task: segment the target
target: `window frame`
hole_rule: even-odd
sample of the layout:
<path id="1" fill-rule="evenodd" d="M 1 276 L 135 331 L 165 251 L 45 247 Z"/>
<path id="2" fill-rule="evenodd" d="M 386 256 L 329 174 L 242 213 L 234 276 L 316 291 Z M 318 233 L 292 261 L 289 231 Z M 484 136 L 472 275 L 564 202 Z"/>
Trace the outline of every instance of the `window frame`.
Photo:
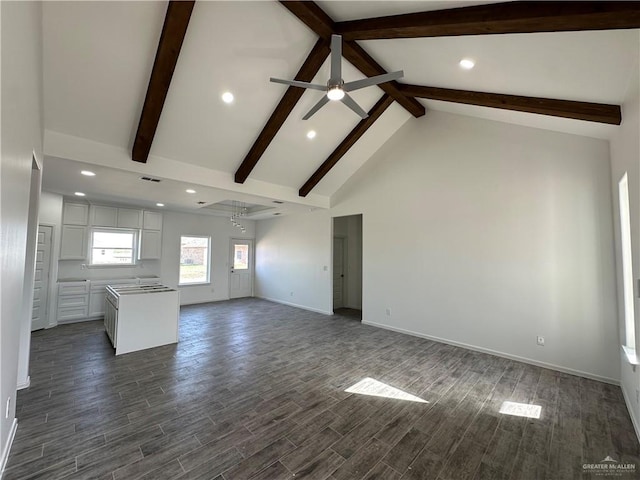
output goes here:
<path id="1" fill-rule="evenodd" d="M 140 237 L 138 229 L 128 228 L 100 227 L 96 226 L 90 228 L 88 246 L 88 259 L 87 267 L 92 268 L 120 268 L 125 267 L 130 268 L 138 265 L 139 243 Z M 93 263 L 94 235 L 96 232 L 111 233 L 121 233 L 132 234 L 132 245 L 131 249 L 132 253 L 132 259 L 131 263 L 115 263 L 111 264 L 99 263 Z"/>
<path id="2" fill-rule="evenodd" d="M 631 240 L 631 219 L 630 204 L 627 172 L 625 172 L 620 179 L 618 183 L 619 214 L 620 218 L 620 245 L 621 251 L 623 292 L 624 320 L 624 340 L 622 348 L 629 362 L 633 365 L 637 365 L 640 363 L 637 355 L 637 349 L 635 306 L 635 298 L 633 268 L 633 256 Z"/>
<path id="3" fill-rule="evenodd" d="M 212 245 L 211 236 L 207 235 L 187 234 L 181 234 L 179 238 L 178 267 L 178 287 L 184 287 L 210 285 L 211 283 L 211 272 L 212 268 L 211 259 L 211 247 Z M 181 273 L 182 265 L 181 261 L 182 255 L 182 238 L 190 238 L 207 239 L 206 267 L 206 281 L 188 282 L 186 283 L 181 281 Z"/>

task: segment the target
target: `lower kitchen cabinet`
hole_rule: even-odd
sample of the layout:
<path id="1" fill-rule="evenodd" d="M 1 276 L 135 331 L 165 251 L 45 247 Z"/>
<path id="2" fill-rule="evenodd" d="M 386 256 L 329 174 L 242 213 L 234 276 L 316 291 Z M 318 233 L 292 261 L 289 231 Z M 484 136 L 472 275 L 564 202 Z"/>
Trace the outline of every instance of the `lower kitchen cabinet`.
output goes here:
<path id="1" fill-rule="evenodd" d="M 77 321 L 87 318 L 89 313 L 89 281 L 73 281 L 71 282 L 59 282 L 58 288 L 57 323 L 63 323 Z"/>
<path id="2" fill-rule="evenodd" d="M 129 279 L 92 280 L 90 283 L 90 289 L 89 310 L 88 317 L 93 318 L 99 318 L 105 315 L 105 303 L 106 285 L 117 285 L 138 284 L 138 278 Z"/>

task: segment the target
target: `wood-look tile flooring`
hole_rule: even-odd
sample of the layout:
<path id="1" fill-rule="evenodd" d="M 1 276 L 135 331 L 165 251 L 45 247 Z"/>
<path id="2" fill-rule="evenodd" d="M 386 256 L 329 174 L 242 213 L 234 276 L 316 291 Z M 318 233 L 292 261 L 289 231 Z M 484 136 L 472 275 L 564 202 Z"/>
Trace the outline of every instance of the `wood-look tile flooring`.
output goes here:
<path id="1" fill-rule="evenodd" d="M 107 479 L 324 480 L 583 479 L 582 463 L 597 463 L 607 456 L 640 466 L 639 448 L 619 387 L 363 325 L 346 317 L 321 315 L 256 299 L 245 299 L 182 308 L 179 344 L 115 357 L 100 321 L 66 325 L 32 334 L 31 387 L 18 393 L 19 425 L 4 479 Z M 345 389 L 368 377 L 417 396 L 427 403 L 346 393 Z M 542 406 L 541 415 L 537 420 L 498 413 L 504 400 Z"/>

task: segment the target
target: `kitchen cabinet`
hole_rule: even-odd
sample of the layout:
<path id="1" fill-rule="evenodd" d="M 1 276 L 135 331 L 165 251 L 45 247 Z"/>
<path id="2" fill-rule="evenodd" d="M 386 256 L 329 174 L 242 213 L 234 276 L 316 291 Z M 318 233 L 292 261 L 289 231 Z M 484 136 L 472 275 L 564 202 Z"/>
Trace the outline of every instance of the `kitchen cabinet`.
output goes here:
<path id="1" fill-rule="evenodd" d="M 92 205 L 90 209 L 90 226 L 107 227 L 130 228 L 137 229 L 142 228 L 142 210 L 136 209 L 115 207 L 100 205 Z"/>
<path id="2" fill-rule="evenodd" d="M 161 242 L 162 232 L 153 230 L 142 230 L 141 234 L 139 256 L 139 260 L 160 259 L 161 257 Z"/>
<path id="3" fill-rule="evenodd" d="M 131 228 L 138 229 L 142 228 L 142 210 L 135 209 L 121 208 L 117 208 L 117 227 L 122 228 Z"/>
<path id="4" fill-rule="evenodd" d="M 58 323 L 72 322 L 85 319 L 88 315 L 89 301 L 89 281 L 81 281 L 59 282 L 58 287 L 58 295 L 57 318 Z"/>
<path id="5" fill-rule="evenodd" d="M 179 294 L 177 290 L 161 285 L 151 286 L 108 286 L 106 294 L 106 307 L 104 319 L 105 330 L 115 349 L 116 355 L 137 351 L 178 342 L 179 311 L 180 307 Z"/>
<path id="6" fill-rule="evenodd" d="M 148 230 L 158 230 L 158 231 L 162 230 L 162 213 L 151 211 L 147 211 L 145 210 L 143 214 L 143 229 Z"/>
<path id="7" fill-rule="evenodd" d="M 60 260 L 85 260 L 87 255 L 87 226 L 71 225 L 62 225 Z"/>
<path id="8" fill-rule="evenodd" d="M 112 227 L 116 227 L 118 224 L 118 208 L 114 207 L 105 206 L 99 205 L 91 205 L 90 210 L 90 222 L 92 226 Z"/>
<path id="9" fill-rule="evenodd" d="M 65 203 L 63 207 L 63 224 L 70 225 L 81 225 L 85 226 L 88 224 L 89 212 L 89 205 L 87 204 Z"/>
<path id="10" fill-rule="evenodd" d="M 90 281 L 90 289 L 89 302 L 88 317 L 93 318 L 104 316 L 105 310 L 105 297 L 107 285 L 130 285 L 139 283 L 137 278 L 130 278 L 128 279 L 94 280 Z"/>

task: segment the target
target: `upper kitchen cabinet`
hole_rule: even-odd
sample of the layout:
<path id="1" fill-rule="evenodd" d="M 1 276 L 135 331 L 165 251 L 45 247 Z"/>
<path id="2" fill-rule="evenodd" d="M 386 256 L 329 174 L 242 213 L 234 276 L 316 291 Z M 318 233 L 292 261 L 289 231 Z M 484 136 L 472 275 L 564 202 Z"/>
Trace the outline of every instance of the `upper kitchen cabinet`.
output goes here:
<path id="1" fill-rule="evenodd" d="M 68 225 L 81 225 L 85 226 L 88 224 L 89 214 L 89 204 L 65 203 L 63 209 L 63 224 Z"/>
<path id="2" fill-rule="evenodd" d="M 142 210 L 134 209 L 122 208 L 118 208 L 117 223 L 117 227 L 124 228 L 131 228 L 138 229 L 142 228 Z"/>
<path id="3" fill-rule="evenodd" d="M 115 207 L 100 205 L 91 205 L 90 212 L 90 222 L 91 226 L 110 227 L 129 228 L 138 229 L 142 228 L 142 210 L 136 209 Z"/>
<path id="4" fill-rule="evenodd" d="M 91 225 L 97 226 L 110 227 L 116 227 L 118 223 L 118 208 L 114 207 L 105 206 L 99 205 L 91 205 L 90 212 L 90 217 Z"/>
<path id="5" fill-rule="evenodd" d="M 162 230 L 162 213 L 151 211 L 146 211 L 145 209 L 143 216 L 143 228 L 146 230 L 158 230 L 158 231 Z"/>
<path id="6" fill-rule="evenodd" d="M 87 255 L 87 227 L 78 225 L 63 225 L 62 228 L 61 243 L 60 260 L 85 260 Z"/>

